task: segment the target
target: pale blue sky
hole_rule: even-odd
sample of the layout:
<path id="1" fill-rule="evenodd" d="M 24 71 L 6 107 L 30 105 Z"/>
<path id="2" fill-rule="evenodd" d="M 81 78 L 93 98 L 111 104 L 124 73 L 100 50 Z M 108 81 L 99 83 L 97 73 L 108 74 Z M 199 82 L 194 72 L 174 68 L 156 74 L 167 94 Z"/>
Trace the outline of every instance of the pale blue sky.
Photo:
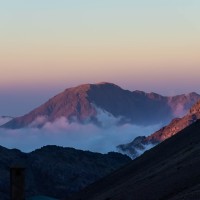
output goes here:
<path id="1" fill-rule="evenodd" d="M 193 91 L 200 92 L 199 86 L 200 58 L 200 0 L 194 0 L 72 0 L 0 0 L 0 81 L 0 114 L 18 115 L 26 112 L 44 101 L 53 94 L 63 90 L 68 87 L 88 82 L 92 83 L 104 81 L 113 82 L 120 85 L 124 88 L 132 90 L 138 89 L 148 91 L 153 91 L 168 95 Z M 16 108 L 14 99 L 18 102 Z M 37 96 L 37 92 L 42 95 Z"/>

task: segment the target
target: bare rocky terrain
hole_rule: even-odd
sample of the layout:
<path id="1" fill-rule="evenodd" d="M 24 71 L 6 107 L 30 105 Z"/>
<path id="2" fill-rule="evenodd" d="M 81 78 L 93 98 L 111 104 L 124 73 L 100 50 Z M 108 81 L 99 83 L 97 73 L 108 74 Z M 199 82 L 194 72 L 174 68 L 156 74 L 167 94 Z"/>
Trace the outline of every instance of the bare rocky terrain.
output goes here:
<path id="1" fill-rule="evenodd" d="M 154 146 L 178 133 L 178 132 L 182 130 L 193 123 L 198 119 L 200 119 L 200 101 L 199 101 L 193 105 L 189 111 L 184 117 L 180 118 L 176 118 L 171 121 L 171 123 L 157 131 L 149 136 L 145 137 L 146 136 L 141 136 L 134 139 L 131 143 L 119 145 L 117 148 L 118 148 L 119 152 L 125 153 L 129 155 L 133 158 L 137 157 L 138 156 L 140 151 L 144 151 L 147 146 Z"/>
<path id="2" fill-rule="evenodd" d="M 118 119 L 119 117 L 119 124 L 130 123 L 137 125 L 150 125 L 168 122 L 175 117 L 184 115 L 183 114 L 195 103 L 200 99 L 200 95 L 195 93 L 184 94 L 170 97 L 166 97 L 155 93 L 147 93 L 140 91 L 131 91 L 125 90 L 114 84 L 110 83 L 101 83 L 97 84 L 87 84 L 68 89 L 48 100 L 47 102 L 28 113 L 23 116 L 15 118 L 1 127 L 16 129 L 34 125 L 34 122 L 39 116 L 44 118 L 43 122 L 37 126 L 42 126 L 47 121 L 51 122 L 62 117 L 66 117 L 69 121 L 76 121 L 82 123 L 94 123 L 101 127 L 101 123 L 98 119 L 98 109 L 107 113 Z"/>

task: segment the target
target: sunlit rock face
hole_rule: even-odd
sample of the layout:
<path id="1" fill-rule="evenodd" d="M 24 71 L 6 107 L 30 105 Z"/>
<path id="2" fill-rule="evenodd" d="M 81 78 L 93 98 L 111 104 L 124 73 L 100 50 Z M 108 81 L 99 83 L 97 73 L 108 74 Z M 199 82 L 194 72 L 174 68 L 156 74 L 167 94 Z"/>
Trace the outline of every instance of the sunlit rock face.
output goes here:
<path id="1" fill-rule="evenodd" d="M 29 126 L 34 124 L 37 119 L 42 117 L 44 120 L 38 124 L 38 127 L 43 126 L 48 121 L 52 122 L 59 118 L 64 117 L 70 122 L 89 123 L 93 123 L 101 127 L 101 124 L 98 119 L 99 114 L 98 110 L 104 111 L 117 118 L 120 118 L 119 125 L 127 123 L 131 123 L 137 125 L 144 125 L 144 126 L 168 122 L 175 117 L 183 115 L 200 97 L 200 95 L 193 93 L 186 95 L 180 95 L 171 97 L 167 97 L 154 93 L 147 93 L 140 91 L 132 91 L 125 90 L 114 84 L 110 83 L 101 83 L 97 84 L 86 84 L 71 88 L 66 89 L 66 90 L 50 99 L 45 103 L 24 116 L 15 118 L 2 127 L 15 129 Z"/>
<path id="2" fill-rule="evenodd" d="M 176 118 L 171 121 L 168 125 L 162 128 L 151 135 L 146 137 L 138 137 L 136 138 L 130 143 L 117 146 L 118 151 L 126 154 L 133 158 L 135 158 L 148 149 L 171 137 L 188 126 L 200 119 L 200 101 L 196 102 L 189 111 L 188 114 L 181 118 Z"/>

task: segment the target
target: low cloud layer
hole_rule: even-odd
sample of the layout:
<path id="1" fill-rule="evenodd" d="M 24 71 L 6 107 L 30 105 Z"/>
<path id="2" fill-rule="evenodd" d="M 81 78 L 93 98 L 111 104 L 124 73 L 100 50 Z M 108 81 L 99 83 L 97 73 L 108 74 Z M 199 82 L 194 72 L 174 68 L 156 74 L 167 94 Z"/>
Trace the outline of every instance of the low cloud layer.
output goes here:
<path id="1" fill-rule="evenodd" d="M 188 113 L 188 109 L 185 109 L 183 104 L 179 103 L 176 107 L 176 109 L 174 111 L 174 117 L 182 117 Z"/>
<path id="2" fill-rule="evenodd" d="M 16 148 L 21 150 L 25 152 L 29 152 L 45 145 L 57 145 L 67 147 L 72 147 L 77 149 L 88 150 L 95 152 L 99 152 L 104 153 L 111 151 L 116 151 L 116 145 L 122 144 L 130 142 L 136 137 L 140 135 L 148 135 L 154 132 L 159 129 L 161 125 L 150 126 L 146 127 L 141 127 L 129 124 L 121 125 L 122 126 L 117 125 L 120 119 L 116 118 L 111 115 L 103 111 L 98 114 L 99 118 L 98 119 L 101 123 L 103 127 L 99 127 L 93 124 L 79 124 L 75 122 L 69 123 L 66 118 L 63 117 L 57 120 L 52 123 L 46 122 L 44 117 L 37 118 L 31 125 L 30 127 L 21 129 L 14 130 L 8 129 L 0 129 L 0 145 L 9 148 Z M 36 128 L 35 125 L 45 122 L 44 126 L 41 128 Z"/>
<path id="3" fill-rule="evenodd" d="M 145 144 L 147 145 L 142 145 L 143 147 L 142 149 L 140 148 L 135 147 L 134 150 L 135 151 L 133 155 L 131 147 L 130 149 L 122 150 L 118 148 L 118 152 L 119 152 L 123 154 L 127 155 L 131 158 L 134 159 L 142 154 L 146 151 L 154 147 L 156 145 L 152 144 Z"/>

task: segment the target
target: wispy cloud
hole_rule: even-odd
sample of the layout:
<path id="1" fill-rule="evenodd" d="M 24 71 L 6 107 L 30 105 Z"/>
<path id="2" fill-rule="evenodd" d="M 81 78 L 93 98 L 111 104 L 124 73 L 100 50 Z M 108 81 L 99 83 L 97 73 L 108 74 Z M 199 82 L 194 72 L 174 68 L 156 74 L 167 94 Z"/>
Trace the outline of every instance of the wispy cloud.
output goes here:
<path id="1" fill-rule="evenodd" d="M 140 135 L 147 135 L 151 133 L 160 128 L 161 125 L 159 125 L 144 127 L 136 126 L 131 124 L 117 125 L 120 119 L 114 117 L 108 113 L 101 111 L 98 116 L 98 120 L 102 123 L 102 128 L 90 123 L 86 124 L 80 124 L 76 122 L 69 123 L 67 119 L 63 117 L 58 119 L 53 122 L 47 122 L 45 117 L 39 117 L 32 123 L 30 127 L 15 130 L 7 129 L 0 129 L 0 145 L 4 146 L 8 148 L 17 148 L 25 152 L 28 152 L 45 145 L 49 145 L 49 144 L 62 146 L 67 147 L 73 147 L 78 149 L 87 150 L 104 153 L 111 151 L 116 151 L 116 145 L 123 144 L 132 141 L 136 137 Z M 39 124 L 45 122 L 42 128 L 34 127 Z"/>

